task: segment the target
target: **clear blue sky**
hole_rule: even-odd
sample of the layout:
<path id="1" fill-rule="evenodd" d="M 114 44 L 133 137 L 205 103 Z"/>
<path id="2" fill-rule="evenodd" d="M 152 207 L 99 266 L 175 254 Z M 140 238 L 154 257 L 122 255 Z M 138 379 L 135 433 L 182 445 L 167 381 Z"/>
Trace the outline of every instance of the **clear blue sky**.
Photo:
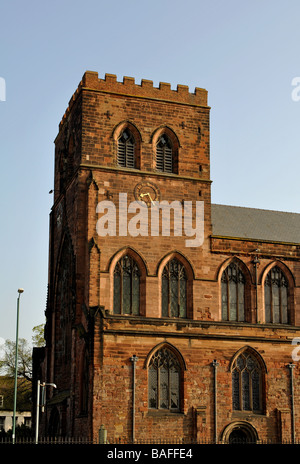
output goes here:
<path id="1" fill-rule="evenodd" d="M 0 75 L 6 82 L 6 101 L 0 101 L 1 205 L 0 338 L 15 339 L 17 288 L 24 287 L 25 291 L 21 298 L 20 336 L 31 340 L 33 326 L 43 323 L 46 300 L 48 253 L 48 224 L 52 198 L 48 193 L 53 186 L 53 169 L 54 141 L 60 121 L 70 98 L 86 70 L 97 71 L 102 79 L 106 73 L 115 73 L 120 81 L 124 75 L 135 77 L 137 84 L 143 78 L 152 80 L 157 87 L 160 81 L 170 82 L 175 90 L 178 83 L 188 85 L 193 93 L 195 86 L 208 89 L 211 109 L 211 157 L 212 201 L 218 203 L 295 212 L 300 213 L 299 195 L 300 141 L 300 102 L 293 101 L 291 81 L 300 74 L 300 0 L 151 0 L 115 0 L 110 2 L 101 0 L 70 0 L 32 1 L 11 0 L 2 3 L 0 11 Z"/>

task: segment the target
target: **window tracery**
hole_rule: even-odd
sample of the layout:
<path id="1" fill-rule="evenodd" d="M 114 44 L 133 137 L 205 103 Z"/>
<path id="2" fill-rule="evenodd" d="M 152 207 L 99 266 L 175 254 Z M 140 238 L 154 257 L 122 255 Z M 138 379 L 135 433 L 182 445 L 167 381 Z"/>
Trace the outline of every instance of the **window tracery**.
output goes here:
<path id="1" fill-rule="evenodd" d="M 176 356 L 172 351 L 165 347 L 163 347 L 156 351 L 151 358 L 148 369 L 148 400 L 150 409 L 174 410 L 178 411 L 180 408 L 180 387 L 181 369 L 180 364 Z"/>

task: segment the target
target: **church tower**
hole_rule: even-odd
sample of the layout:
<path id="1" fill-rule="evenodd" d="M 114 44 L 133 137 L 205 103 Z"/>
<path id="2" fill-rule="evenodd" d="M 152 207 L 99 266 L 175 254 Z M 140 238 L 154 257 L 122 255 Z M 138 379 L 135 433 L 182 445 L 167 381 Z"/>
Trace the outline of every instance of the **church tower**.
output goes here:
<path id="1" fill-rule="evenodd" d="M 93 333 L 95 319 L 101 311 L 123 324 L 122 317 L 134 318 L 135 322 L 145 318 L 158 319 L 169 317 L 197 319 L 203 313 L 193 280 L 201 276 L 196 270 L 208 245 L 207 238 L 210 234 L 209 111 L 206 90 L 198 88 L 191 94 L 187 86 L 179 85 L 172 91 L 170 84 L 160 83 L 157 89 L 150 80 L 142 80 L 141 85 L 136 84 L 133 78 L 124 77 L 123 82 L 118 82 L 115 75 L 106 74 L 104 81 L 94 72 L 86 72 L 63 117 L 55 143 L 55 170 L 54 203 L 51 214 L 50 260 L 46 337 L 48 354 L 47 365 L 48 380 L 56 383 L 62 398 L 52 400 L 56 405 L 49 420 L 54 431 L 65 434 L 78 429 L 87 430 L 90 414 L 89 408 L 94 408 L 93 389 L 97 381 L 95 361 L 101 365 L 104 347 Z M 197 203 L 201 204 L 199 237 L 195 232 L 195 211 L 184 221 L 185 204 L 194 211 Z M 104 208 L 109 203 L 115 210 L 115 218 L 105 224 Z M 127 208 L 137 201 L 142 206 L 132 214 Z M 106 235 L 105 230 L 112 224 L 113 230 Z M 165 276 L 162 286 L 159 277 L 163 272 Z M 59 425 L 54 422 L 61 415 Z M 201 248 L 195 243 L 201 240 Z M 188 240 L 193 246 L 185 246 Z M 80 411 L 81 419 L 75 419 Z"/>

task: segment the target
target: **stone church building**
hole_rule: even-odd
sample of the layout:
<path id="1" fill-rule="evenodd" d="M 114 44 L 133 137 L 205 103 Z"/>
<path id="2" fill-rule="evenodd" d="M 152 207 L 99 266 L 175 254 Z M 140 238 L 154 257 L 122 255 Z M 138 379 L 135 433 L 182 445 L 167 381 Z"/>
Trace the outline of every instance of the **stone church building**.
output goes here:
<path id="1" fill-rule="evenodd" d="M 55 143 L 54 201 L 50 216 L 49 276 L 45 334 L 46 344 L 45 355 L 40 367 L 41 381 L 57 384 L 57 389 L 48 388 L 47 408 L 40 421 L 42 434 L 97 439 L 101 425 L 106 429 L 108 440 L 172 440 L 220 442 L 228 443 L 237 440 L 291 442 L 300 438 L 300 384 L 297 339 L 300 335 L 300 214 L 211 204 L 210 151 L 210 112 L 206 90 L 197 87 L 192 94 L 184 84 L 172 90 L 170 84 L 161 82 L 156 89 L 152 81 L 142 80 L 139 86 L 132 77 L 124 77 L 121 83 L 111 73 L 100 79 L 97 73 L 88 71 L 84 75 L 60 123 Z"/>

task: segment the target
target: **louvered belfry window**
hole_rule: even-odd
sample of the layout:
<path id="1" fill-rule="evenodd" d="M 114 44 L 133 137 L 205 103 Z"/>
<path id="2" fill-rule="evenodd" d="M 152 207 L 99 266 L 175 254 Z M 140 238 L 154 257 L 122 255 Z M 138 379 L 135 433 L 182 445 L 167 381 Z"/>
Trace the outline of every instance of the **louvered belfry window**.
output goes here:
<path id="1" fill-rule="evenodd" d="M 167 263 L 162 272 L 162 317 L 181 317 L 185 318 L 187 315 L 187 277 L 184 265 L 175 258 Z"/>
<path id="2" fill-rule="evenodd" d="M 148 393 L 149 409 L 157 409 L 178 411 L 180 408 L 180 386 L 181 368 L 178 359 L 172 351 L 166 348 L 162 348 L 155 352 L 150 361 L 148 371 Z"/>
<path id="3" fill-rule="evenodd" d="M 173 154 L 172 145 L 170 139 L 166 136 L 168 135 L 163 134 L 159 139 L 156 145 L 156 168 L 158 171 L 167 172 L 173 172 Z"/>
<path id="4" fill-rule="evenodd" d="M 140 298 L 140 271 L 138 266 L 134 259 L 131 256 L 125 255 L 117 262 L 114 272 L 114 297 L 113 306 L 114 314 L 120 314 L 137 315 L 139 314 Z"/>
<path id="5" fill-rule="evenodd" d="M 278 266 L 274 266 L 269 272 L 266 278 L 265 283 L 265 322 L 270 323 L 288 323 L 288 283 L 286 278 L 281 270 Z"/>
<path id="6" fill-rule="evenodd" d="M 135 141 L 133 136 L 129 129 L 125 129 L 120 136 L 118 140 L 117 161 L 118 165 L 122 167 L 135 168 Z"/>
<path id="7" fill-rule="evenodd" d="M 232 393 L 233 409 L 236 410 L 253 411 L 260 412 L 262 409 L 262 372 L 258 361 L 252 354 L 247 351 L 245 351 L 237 357 L 234 363 L 232 371 Z"/>
<path id="8" fill-rule="evenodd" d="M 233 321 L 245 321 L 245 279 L 244 275 L 237 262 L 232 262 L 225 270 L 222 275 L 221 281 L 222 311 L 222 320 Z"/>

